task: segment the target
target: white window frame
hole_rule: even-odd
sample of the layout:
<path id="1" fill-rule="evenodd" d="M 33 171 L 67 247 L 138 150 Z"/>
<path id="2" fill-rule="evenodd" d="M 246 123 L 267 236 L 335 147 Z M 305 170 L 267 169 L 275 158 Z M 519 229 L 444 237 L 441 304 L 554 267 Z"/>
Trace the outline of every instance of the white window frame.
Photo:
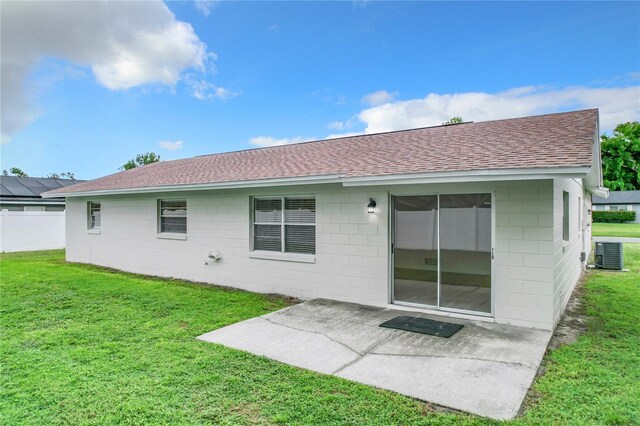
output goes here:
<path id="1" fill-rule="evenodd" d="M 158 199 L 156 204 L 157 210 L 157 237 L 163 239 L 186 240 L 189 228 L 188 223 L 188 200 L 185 198 L 161 198 L 163 199 Z M 162 202 L 185 202 L 185 212 L 184 216 L 169 216 L 172 217 L 185 217 L 185 232 L 172 232 L 162 231 L 162 218 L 166 216 L 162 215 Z"/>
<path id="2" fill-rule="evenodd" d="M 250 197 L 250 257 L 277 260 L 285 260 L 310 263 L 314 263 L 317 250 L 317 200 L 315 195 L 288 195 L 286 196 L 256 196 Z M 313 254 L 306 253 L 286 252 L 286 225 L 293 226 L 313 226 L 316 236 L 314 250 Z M 285 218 L 286 204 L 286 199 L 313 199 L 316 207 L 314 222 L 302 223 L 288 223 Z M 279 225 L 281 228 L 281 246 L 280 251 L 264 250 L 255 250 L 255 225 Z M 280 200 L 281 204 L 281 217 L 280 222 L 255 222 L 255 200 Z"/>
<path id="3" fill-rule="evenodd" d="M 93 201 L 87 201 L 87 229 L 89 233 L 94 233 L 98 234 L 101 232 L 102 214 L 102 207 L 101 202 Z M 96 226 L 92 219 L 92 212 L 96 211 L 92 208 L 96 205 L 98 205 L 97 211 L 100 212 L 100 223 Z"/>
<path id="4" fill-rule="evenodd" d="M 570 241 L 571 234 L 570 225 L 570 195 L 568 191 L 563 191 L 562 198 L 562 216 L 563 220 L 562 233 L 563 241 L 568 242 Z"/>

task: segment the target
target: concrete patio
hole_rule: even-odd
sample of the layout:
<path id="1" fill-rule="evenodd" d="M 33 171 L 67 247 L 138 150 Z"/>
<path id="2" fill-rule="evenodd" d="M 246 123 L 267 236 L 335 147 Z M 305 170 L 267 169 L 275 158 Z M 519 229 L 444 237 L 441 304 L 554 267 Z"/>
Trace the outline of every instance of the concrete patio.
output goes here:
<path id="1" fill-rule="evenodd" d="M 336 376 L 410 396 L 422 400 L 496 419 L 510 419 L 515 417 L 534 378 L 551 336 L 552 332 L 496 324 L 488 322 L 466 320 L 317 299 L 238 323 L 201 335 L 198 339 L 249 352 L 302 368 Z M 450 339 L 379 327 L 380 323 L 399 315 L 410 315 L 462 324 L 464 328 Z"/>

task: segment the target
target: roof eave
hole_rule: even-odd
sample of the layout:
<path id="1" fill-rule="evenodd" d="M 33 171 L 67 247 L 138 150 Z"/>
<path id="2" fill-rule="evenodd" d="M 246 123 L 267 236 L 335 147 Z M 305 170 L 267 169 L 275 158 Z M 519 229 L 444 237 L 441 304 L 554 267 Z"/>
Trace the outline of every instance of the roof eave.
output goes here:
<path id="1" fill-rule="evenodd" d="M 84 191 L 77 191 L 66 193 L 59 192 L 53 193 L 48 192 L 41 194 L 43 198 L 64 197 L 98 196 L 99 195 L 121 195 L 130 194 L 187 191 L 210 190 L 230 189 L 253 188 L 262 187 L 317 184 L 340 183 L 340 175 L 324 175 L 322 176 L 309 176 L 289 178 L 261 179 L 263 180 L 239 181 L 195 184 L 173 185 L 133 188 L 120 188 L 104 190 Z"/>
<path id="2" fill-rule="evenodd" d="M 555 177 L 562 177 L 585 178 L 590 171 L 591 167 L 577 166 L 575 167 L 556 167 L 521 169 L 474 170 L 435 173 L 403 174 L 345 177 L 337 175 L 313 176 L 228 182 L 185 185 L 173 185 L 150 187 L 109 189 L 105 190 L 46 193 L 41 194 L 44 198 L 61 197 L 74 197 L 112 195 L 120 195 L 146 193 L 158 193 L 186 191 L 232 189 L 254 188 L 283 186 L 339 183 L 346 187 L 385 185 L 396 185 L 473 182 L 486 181 L 529 180 L 551 179 Z"/>
<path id="3" fill-rule="evenodd" d="M 574 167 L 559 167 L 516 169 L 493 169 L 449 172 L 416 174 L 352 177 L 342 179 L 343 186 L 397 185 L 450 183 L 461 183 L 491 181 L 536 180 L 551 179 L 555 177 L 563 177 L 584 178 L 590 172 L 590 167 L 578 166 Z"/>

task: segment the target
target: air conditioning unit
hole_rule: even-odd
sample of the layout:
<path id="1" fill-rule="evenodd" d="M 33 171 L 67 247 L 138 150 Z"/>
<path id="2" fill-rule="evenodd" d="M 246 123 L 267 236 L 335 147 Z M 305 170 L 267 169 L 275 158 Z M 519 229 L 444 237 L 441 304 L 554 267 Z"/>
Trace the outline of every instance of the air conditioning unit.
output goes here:
<path id="1" fill-rule="evenodd" d="M 595 261 L 596 267 L 606 269 L 619 270 L 623 270 L 623 243 L 615 242 L 596 242 L 595 249 Z"/>

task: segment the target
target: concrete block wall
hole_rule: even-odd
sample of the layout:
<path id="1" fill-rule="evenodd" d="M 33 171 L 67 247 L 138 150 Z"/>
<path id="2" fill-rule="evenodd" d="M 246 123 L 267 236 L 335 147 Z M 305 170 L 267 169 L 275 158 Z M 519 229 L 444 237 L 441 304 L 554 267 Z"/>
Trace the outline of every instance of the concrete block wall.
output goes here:
<path id="1" fill-rule="evenodd" d="M 323 185 L 234 191 L 207 191 L 176 193 L 69 198 L 67 209 L 68 244 L 67 257 L 69 261 L 91 263 L 137 273 L 212 283 L 264 293 L 280 293 L 304 299 L 320 297 L 379 306 L 386 306 L 388 287 L 387 222 L 387 193 L 357 189 L 345 189 L 335 185 Z M 316 250 L 315 263 L 250 258 L 250 196 L 265 196 L 270 195 L 316 195 Z M 160 239 L 157 230 L 157 199 L 187 199 L 188 217 L 188 231 L 186 240 Z M 101 234 L 92 234 L 86 230 L 86 205 L 88 201 L 101 201 Z M 366 212 L 369 196 L 378 200 L 377 214 L 371 215 Z M 219 251 L 223 257 L 220 261 L 205 265 L 209 251 Z"/>
<path id="2" fill-rule="evenodd" d="M 320 297 L 377 306 L 386 306 L 390 301 L 389 240 L 389 220 L 388 203 L 390 195 L 489 192 L 495 193 L 494 317 L 496 322 L 547 329 L 553 327 L 556 308 L 556 236 L 554 208 L 555 187 L 552 180 L 492 182 L 350 188 L 339 185 L 322 185 L 244 190 L 229 190 L 72 198 L 67 199 L 67 257 L 69 261 L 91 263 L 138 273 L 212 283 L 265 293 L 280 293 L 304 299 Z M 251 258 L 250 252 L 250 196 L 314 195 L 316 199 L 316 255 L 313 263 Z M 186 198 L 188 207 L 188 232 L 186 240 L 162 239 L 157 235 L 157 199 Z M 90 234 L 86 228 L 86 201 L 101 201 L 102 223 L 100 234 Z M 220 251 L 223 260 L 205 266 L 209 251 Z M 377 200 L 376 215 L 368 214 L 366 206 L 370 197 Z"/>
<path id="3" fill-rule="evenodd" d="M 590 197 L 585 191 L 580 180 L 564 178 L 556 178 L 553 183 L 554 220 L 553 225 L 553 261 L 554 265 L 553 278 L 553 299 L 554 303 L 553 310 L 552 325 L 556 324 L 565 308 L 571 294 L 583 271 L 585 264 L 580 261 L 580 253 L 584 250 L 587 242 L 590 246 L 590 230 L 584 241 L 582 236 L 585 231 L 584 204 L 581 202 Z M 569 195 L 569 241 L 563 241 L 563 194 L 565 190 Z"/>
<path id="4" fill-rule="evenodd" d="M 498 322 L 545 329 L 550 329 L 553 312 L 553 187 L 551 180 L 512 182 L 506 185 L 500 183 L 496 190 L 496 248 L 494 281 L 495 289 L 495 317 Z"/>

